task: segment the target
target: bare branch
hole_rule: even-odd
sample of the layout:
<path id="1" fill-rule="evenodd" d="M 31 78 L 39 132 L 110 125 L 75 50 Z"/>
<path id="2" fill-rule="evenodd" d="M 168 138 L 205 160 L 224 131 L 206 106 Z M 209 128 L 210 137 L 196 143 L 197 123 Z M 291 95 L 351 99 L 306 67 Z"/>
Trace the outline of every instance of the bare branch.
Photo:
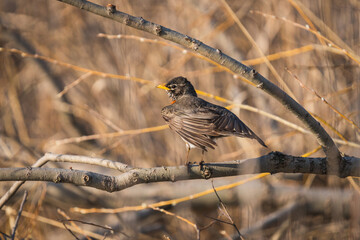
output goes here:
<path id="1" fill-rule="evenodd" d="M 91 186 L 91 187 L 112 192 L 114 191 L 115 177 L 99 174 L 87 171 L 74 170 L 70 169 L 48 168 L 33 168 L 29 167 L 27 168 L 4 168 L 0 169 L 1 178 L 5 181 L 44 181 L 58 183 L 70 183 L 74 184 L 78 186 Z"/>
<path id="2" fill-rule="evenodd" d="M 94 165 L 100 166 L 120 171 L 121 172 L 125 172 L 130 170 L 134 168 L 130 166 L 119 162 L 117 162 L 102 158 L 97 158 L 85 156 L 73 155 L 60 154 L 46 153 L 43 157 L 38 160 L 32 167 L 40 167 L 50 161 L 55 162 L 63 162 L 80 163 Z"/>
<path id="3" fill-rule="evenodd" d="M 184 166 L 144 168 L 134 169 L 116 176 L 110 176 L 92 172 L 69 169 L 45 168 L 4 168 L 0 169 L 0 181 L 45 181 L 57 183 L 71 183 L 80 186 L 87 186 L 110 192 L 116 191 L 120 191 L 138 184 L 145 183 L 169 181 L 175 181 L 193 179 L 206 179 L 239 175 L 244 174 L 253 174 L 266 172 L 275 173 L 299 173 L 328 174 L 326 162 L 326 158 L 311 158 L 297 157 L 283 154 L 279 152 L 272 152 L 268 154 L 257 158 L 227 162 Z M 342 177 L 353 176 L 360 176 L 360 159 L 346 156 L 343 160 L 347 163 L 338 176 Z M 70 159 L 75 156 L 68 155 Z"/>
<path id="4" fill-rule="evenodd" d="M 316 137 L 318 142 L 322 147 L 327 157 L 328 172 L 335 174 L 342 172 L 346 164 L 332 139 L 319 123 L 298 103 L 286 93 L 253 69 L 245 65 L 223 53 L 219 49 L 215 49 L 207 45 L 196 39 L 172 30 L 155 23 L 150 22 L 140 17 L 135 17 L 125 13 L 116 10 L 115 7 L 110 12 L 107 8 L 85 0 L 57 0 L 90 12 L 119 22 L 133 28 L 150 33 L 181 45 L 192 50 L 229 69 L 234 73 L 244 78 L 276 99 L 299 118 L 310 130 Z"/>
<path id="5" fill-rule="evenodd" d="M 133 167 L 127 165 L 122 163 L 109 160 L 101 158 L 95 158 L 84 156 L 56 154 L 51 153 L 47 153 L 36 162 L 36 163 L 32 165 L 33 168 L 38 167 L 45 165 L 48 161 L 57 162 L 64 162 L 79 163 L 95 165 L 113 169 L 123 172 L 133 169 Z M 14 183 L 12 187 L 1 197 L 0 202 L 0 210 L 4 205 L 16 192 L 25 181 L 19 181 Z"/>

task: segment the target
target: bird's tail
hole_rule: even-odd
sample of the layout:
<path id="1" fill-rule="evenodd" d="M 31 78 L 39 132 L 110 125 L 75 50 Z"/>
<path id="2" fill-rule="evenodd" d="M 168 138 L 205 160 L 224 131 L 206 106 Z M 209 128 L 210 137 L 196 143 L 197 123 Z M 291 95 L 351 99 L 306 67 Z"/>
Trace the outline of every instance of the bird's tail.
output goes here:
<path id="1" fill-rule="evenodd" d="M 268 148 L 266 144 L 264 143 L 262 139 L 260 139 L 254 132 L 253 134 L 253 138 L 257 140 L 261 145 L 267 148 Z"/>
<path id="2" fill-rule="evenodd" d="M 238 128 L 234 128 L 238 131 L 234 132 L 234 135 L 241 137 L 252 138 L 250 139 L 255 139 L 263 146 L 267 148 L 268 148 L 267 146 L 261 138 L 259 137 L 248 127 L 240 120 L 236 123 L 238 124 Z"/>

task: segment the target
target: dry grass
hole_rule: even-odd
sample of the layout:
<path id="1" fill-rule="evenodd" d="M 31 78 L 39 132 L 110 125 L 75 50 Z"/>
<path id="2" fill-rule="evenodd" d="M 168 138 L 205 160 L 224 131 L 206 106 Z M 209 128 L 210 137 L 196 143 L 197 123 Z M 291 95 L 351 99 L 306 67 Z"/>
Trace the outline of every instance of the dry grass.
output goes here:
<path id="1" fill-rule="evenodd" d="M 99 156 L 140 167 L 178 165 L 183 163 L 186 155 L 185 145 L 178 136 L 166 128 L 155 132 L 137 130 L 164 125 L 160 112 L 161 108 L 169 103 L 166 93 L 154 86 L 176 76 L 185 76 L 200 90 L 229 100 L 233 103 L 250 105 L 302 127 L 301 123 L 276 101 L 258 89 L 240 80 L 222 69 L 170 43 L 161 43 L 152 36 L 55 1 L 4 1 L 0 2 L 0 47 L 8 49 L 14 48 L 33 55 L 29 56 L 6 51 L 0 52 L 0 167 L 29 166 L 45 152 Z M 245 63 L 252 64 L 256 70 L 295 97 L 307 110 L 315 115 L 332 137 L 342 140 L 344 144 L 338 144 L 340 151 L 350 155 L 360 156 L 360 121 L 359 42 L 360 4 L 356 1 L 303 1 L 304 6 L 296 5 L 296 1 L 227 1 L 237 17 L 232 16 L 223 1 L 120 1 L 112 2 L 121 11 L 144 18 L 196 38 Z M 217 217 L 217 199 L 213 196 L 206 196 L 193 201 L 188 201 L 166 209 L 177 217 L 150 210 L 102 215 L 82 215 L 69 212 L 70 207 L 94 207 L 117 208 L 183 197 L 212 188 L 209 181 L 166 183 L 139 186 L 119 193 L 108 194 L 91 189 L 40 183 L 26 183 L 29 194 L 24 211 L 34 216 L 21 219 L 17 237 L 40 239 L 67 239 L 72 236 L 65 230 L 40 220 L 32 221 L 38 216 L 55 220 L 63 218 L 56 211 L 59 207 L 71 218 L 116 227 L 114 239 L 160 239 L 195 239 L 194 227 L 186 222 L 194 223 L 200 230 L 201 239 L 218 238 L 234 234 L 234 227 L 218 222 L 201 231 L 212 220 L 206 216 Z M 310 188 L 353 190 L 359 185 L 358 179 L 349 181 L 322 177 L 295 176 L 278 174 L 256 182 L 219 193 L 225 203 L 233 220 L 240 229 L 248 229 L 271 213 L 281 209 L 285 203 L 273 197 L 265 197 L 254 190 L 258 187 L 267 193 L 272 186 L 283 185 Z M 353 200 L 348 209 L 325 209 L 319 213 L 314 212 L 288 216 L 288 220 L 261 231 L 261 238 L 284 239 L 355 239 L 359 237 L 359 193 L 354 192 Z M 300 132 L 265 115 L 239 108 L 236 104 L 231 109 L 274 150 L 296 155 L 302 155 L 317 148 L 317 142 L 312 135 Z M 220 140 L 217 149 L 206 154 L 206 161 L 211 162 L 247 158 L 265 154 L 266 150 L 251 140 L 228 138 Z M 0 211 L 0 231 L 9 233 L 13 216 L 10 211 Z M 66 143 L 58 140 L 81 137 L 89 135 L 100 136 L 86 141 Z M 106 170 L 86 166 L 63 164 L 57 166 L 102 171 Z M 214 181 L 216 186 L 239 181 L 239 177 Z M 21 202 L 21 192 L 8 205 L 16 210 Z M 198 161 L 201 151 L 193 150 L 190 154 L 191 161 Z M 76 223 L 80 227 L 95 233 L 100 228 Z M 119 39 L 99 37 L 99 33 L 123 36 Z M 4 194 L 10 184 L 1 182 L 0 193 Z M 305 7 L 311 10 L 319 19 L 306 15 Z M 226 106 L 225 102 L 203 97 L 212 102 Z M 240 28 L 239 21 L 245 28 L 252 40 Z M 271 55 L 267 64 L 263 55 Z M 320 150 L 311 156 L 324 155 Z M 42 59 L 37 56 L 43 56 L 57 61 Z M 327 31 L 323 24 L 327 25 L 333 32 Z M 111 132 L 121 132 L 115 137 Z M 244 203 L 244 195 L 250 196 Z"/>

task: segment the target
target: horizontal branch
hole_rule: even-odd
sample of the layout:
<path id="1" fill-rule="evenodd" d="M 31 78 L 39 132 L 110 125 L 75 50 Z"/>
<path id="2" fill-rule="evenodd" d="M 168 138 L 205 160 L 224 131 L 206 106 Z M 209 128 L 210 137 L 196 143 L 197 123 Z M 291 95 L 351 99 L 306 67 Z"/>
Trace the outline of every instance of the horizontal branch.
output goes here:
<path id="1" fill-rule="evenodd" d="M 308 158 L 291 156 L 278 152 L 272 152 L 268 154 L 257 158 L 227 162 L 217 163 L 209 163 L 197 165 L 164 167 L 144 168 L 133 169 L 116 176 L 110 176 L 92 172 L 69 169 L 47 168 L 6 168 L 0 169 L 0 181 L 45 181 L 57 183 L 71 183 L 80 186 L 87 186 L 110 192 L 120 191 L 138 184 L 146 183 L 195 179 L 206 179 L 233 176 L 247 174 L 254 174 L 266 172 L 275 173 L 300 173 L 323 174 L 328 174 L 327 169 L 326 158 Z M 342 177 L 353 176 L 360 177 L 360 158 L 345 156 L 344 159 L 345 162 L 344 167 L 338 176 Z"/>
<path id="2" fill-rule="evenodd" d="M 33 168 L 37 167 L 41 167 L 50 161 L 53 162 L 65 162 L 78 163 L 94 165 L 100 166 L 108 168 L 117 170 L 121 172 L 125 172 L 129 170 L 133 169 L 133 167 L 119 162 L 115 162 L 107 159 L 90 157 L 84 156 L 73 155 L 59 154 L 47 153 L 35 162 L 31 167 Z M 12 197 L 25 181 L 26 180 L 20 181 L 13 184 L 11 188 L 0 198 L 0 209 L 5 205 L 8 200 Z"/>
<path id="3" fill-rule="evenodd" d="M 79 186 L 88 186 L 99 189 L 111 192 L 113 191 L 115 182 L 115 177 L 96 173 L 88 171 L 75 170 L 71 169 L 49 168 L 35 168 L 30 167 L 26 168 L 4 168 L 0 169 L 0 181 L 42 181 L 58 183 L 70 183 Z"/>
<path id="4" fill-rule="evenodd" d="M 109 160 L 108 159 L 91 157 L 78 155 L 57 154 L 51 153 L 46 153 L 43 157 L 38 160 L 32 167 L 40 167 L 44 165 L 49 161 L 54 162 L 62 162 L 77 163 L 94 165 L 103 167 L 120 171 L 121 172 L 125 172 L 130 170 L 134 168 L 133 167 L 122 163 Z"/>

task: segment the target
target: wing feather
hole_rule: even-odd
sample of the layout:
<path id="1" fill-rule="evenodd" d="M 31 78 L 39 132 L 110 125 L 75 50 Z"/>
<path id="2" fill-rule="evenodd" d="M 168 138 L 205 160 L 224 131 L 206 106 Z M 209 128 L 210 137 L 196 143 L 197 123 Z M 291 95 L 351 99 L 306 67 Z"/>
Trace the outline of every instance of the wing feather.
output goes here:
<path id="1" fill-rule="evenodd" d="M 205 108 L 200 108 L 188 110 L 183 110 L 177 109 L 177 111 L 171 111 L 170 113 L 167 111 L 162 112 L 164 118 L 168 123 L 170 128 L 177 132 L 184 140 L 199 148 L 206 150 L 206 147 L 214 148 L 216 144 L 212 138 L 227 136 L 232 135 L 240 137 L 245 137 L 255 139 L 262 145 L 266 147 L 263 141 L 249 128 L 234 114 L 230 111 L 224 108 L 210 104 Z"/>

